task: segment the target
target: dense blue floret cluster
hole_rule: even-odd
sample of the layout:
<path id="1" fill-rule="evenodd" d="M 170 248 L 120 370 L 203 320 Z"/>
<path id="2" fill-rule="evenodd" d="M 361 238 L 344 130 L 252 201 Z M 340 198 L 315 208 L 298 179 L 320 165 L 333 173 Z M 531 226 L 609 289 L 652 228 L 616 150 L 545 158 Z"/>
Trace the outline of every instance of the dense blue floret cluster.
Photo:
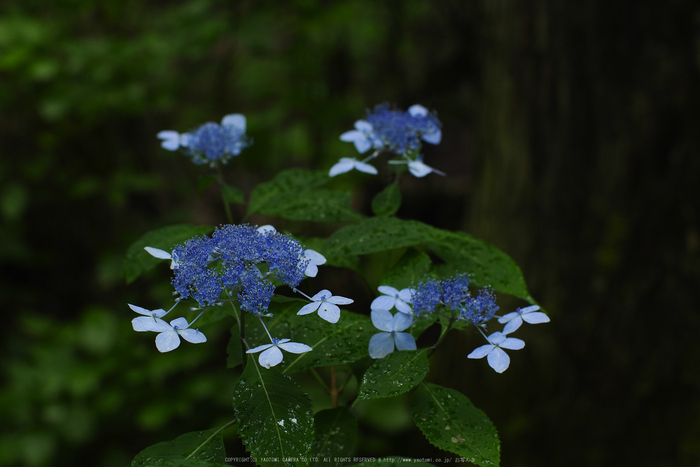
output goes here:
<path id="1" fill-rule="evenodd" d="M 398 110 L 392 109 L 387 102 L 376 106 L 373 112 L 368 112 L 366 120 L 371 126 L 372 138 L 375 142 L 374 146 L 377 150 L 377 140 L 386 149 L 397 154 L 403 154 L 420 150 L 422 140 L 436 145 L 440 140 L 441 124 L 433 113 L 411 111 L 405 112 Z"/>
<path id="2" fill-rule="evenodd" d="M 441 280 L 431 280 L 418 284 L 412 296 L 414 308 L 414 312 L 417 316 L 434 312 L 438 305 L 443 305 L 449 310 L 459 313 L 458 319 L 465 320 L 475 325 L 481 325 L 492 318 L 498 309 L 493 291 L 488 288 L 481 289 L 476 297 L 472 296 L 468 288 L 470 281 L 468 274 L 459 274 L 453 278 Z"/>
<path id="3" fill-rule="evenodd" d="M 245 135 L 246 127 L 246 118 L 240 114 L 230 114 L 223 118 L 221 124 L 207 122 L 190 132 L 181 134 L 175 131 L 169 130 L 159 132 L 157 136 L 162 140 L 162 147 L 168 150 L 174 151 L 179 149 L 192 158 L 192 162 L 198 165 L 208 164 L 213 166 L 218 162 L 226 163 L 232 158 L 240 154 L 243 149 L 251 144 L 250 139 Z"/>
<path id="4" fill-rule="evenodd" d="M 172 284 L 182 300 L 192 296 L 202 307 L 219 303 L 224 292 L 229 296 L 236 294 L 244 310 L 260 315 L 265 313 L 276 288 L 269 280 L 274 278 L 293 288 L 297 286 L 304 277 L 304 272 L 309 262 L 301 245 L 291 237 L 275 231 L 260 232 L 256 227 L 245 225 L 224 225 L 216 230 L 211 238 L 205 236 L 192 238 L 183 245 L 178 245 L 173 249 L 172 256 L 177 259 Z"/>

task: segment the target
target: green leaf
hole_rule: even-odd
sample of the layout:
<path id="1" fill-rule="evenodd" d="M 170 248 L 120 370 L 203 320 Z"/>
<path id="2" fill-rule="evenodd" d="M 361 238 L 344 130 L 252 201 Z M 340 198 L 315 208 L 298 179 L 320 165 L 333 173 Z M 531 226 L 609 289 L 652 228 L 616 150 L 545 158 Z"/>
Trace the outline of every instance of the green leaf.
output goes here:
<path id="1" fill-rule="evenodd" d="M 244 196 L 243 192 L 236 188 L 230 185 L 222 184 L 221 187 L 222 192 L 222 196 L 225 202 L 230 203 L 240 203 L 244 202 Z"/>
<path id="2" fill-rule="evenodd" d="M 273 301 L 267 309 L 274 316 L 265 319 L 265 324 L 274 338 L 289 338 L 294 342 L 303 343 L 312 347 L 312 351 L 301 354 L 284 353 L 284 361 L 279 366 L 284 373 L 288 374 L 305 370 L 311 368 L 350 363 L 368 356 L 368 347 L 370 336 L 377 332 L 369 317 L 357 314 L 342 308 L 339 321 L 333 324 L 321 319 L 317 313 L 300 316 L 296 314 L 308 301 L 290 297 L 286 302 Z M 269 338 L 258 320 L 247 314 L 246 319 L 246 339 L 251 347 L 269 343 Z M 240 360 L 236 355 L 238 343 L 237 327 L 233 326 L 232 331 L 233 338 L 229 344 L 229 359 L 227 365 L 237 365 Z"/>
<path id="3" fill-rule="evenodd" d="M 189 457 L 200 462 L 204 465 L 213 465 L 208 462 L 225 463 L 225 452 L 221 428 L 211 429 L 211 430 L 186 433 L 171 441 L 158 443 L 143 450 L 132 460 L 131 467 L 138 467 L 156 464 L 160 465 L 167 460 L 183 460 Z M 173 465 L 190 465 L 174 463 Z M 201 464 L 190 464 L 196 466 Z"/>
<path id="4" fill-rule="evenodd" d="M 351 209 L 351 196 L 349 191 L 333 191 L 319 188 L 330 179 L 326 171 L 311 171 L 300 169 L 291 169 L 279 173 L 272 181 L 260 184 L 252 191 L 247 216 L 258 213 L 295 220 L 326 222 L 356 222 L 362 220 L 364 216 Z"/>
<path id="5" fill-rule="evenodd" d="M 340 408 L 323 410 L 315 414 L 316 438 L 314 442 L 312 450 L 313 456 L 317 458 L 319 462 L 312 462 L 311 465 L 323 465 L 339 467 L 346 464 L 345 462 L 337 462 L 333 459 L 352 456 L 355 450 L 358 425 L 355 416 L 350 413 L 346 407 L 338 407 Z"/>
<path id="6" fill-rule="evenodd" d="M 291 315 L 288 322 L 291 329 L 296 330 L 294 341 L 304 343 L 312 347 L 313 351 L 298 355 L 290 355 L 286 359 L 285 373 L 297 372 L 311 368 L 350 363 L 368 356 L 369 339 L 376 331 L 369 317 L 341 309 L 340 319 L 335 325 L 320 318 L 316 313 L 302 316 Z"/>
<path id="7" fill-rule="evenodd" d="M 414 287 L 419 283 L 433 277 L 432 268 L 432 262 L 427 254 L 414 248 L 409 248 L 392 268 L 385 273 L 381 281 L 381 285 L 388 285 L 400 290 L 407 288 Z"/>
<path id="8" fill-rule="evenodd" d="M 281 373 L 275 369 L 264 369 L 251 356 L 241 377 L 234 387 L 233 404 L 238 426 L 243 443 L 261 466 L 297 465 L 308 464 L 308 458 L 314 437 L 314 424 L 309 396 L 288 376 Z"/>
<path id="9" fill-rule="evenodd" d="M 372 203 L 372 211 L 378 216 L 391 216 L 398 211 L 402 199 L 400 191 L 397 183 L 391 183 L 373 198 Z"/>
<path id="10" fill-rule="evenodd" d="M 383 358 L 375 361 L 365 373 L 361 385 L 358 399 L 368 399 L 390 397 L 409 391 L 422 381 L 429 371 L 429 365 L 427 357 L 428 349 L 422 349 L 417 351 L 395 351 Z"/>
<path id="11" fill-rule="evenodd" d="M 217 176 L 210 175 L 208 176 L 204 176 L 198 177 L 197 182 L 197 192 L 198 196 L 201 196 L 207 188 L 218 180 Z"/>
<path id="12" fill-rule="evenodd" d="M 207 226 L 197 226 L 182 224 L 169 226 L 150 231 L 142 236 L 128 248 L 122 267 L 122 274 L 128 283 L 132 282 L 146 271 L 153 269 L 156 265 L 165 263 L 163 260 L 155 258 L 145 251 L 144 247 L 148 246 L 168 251 L 170 251 L 174 245 L 183 243 L 187 240 L 196 236 L 212 232 L 215 227 Z"/>
<path id="13" fill-rule="evenodd" d="M 443 276 L 453 276 L 457 271 L 469 273 L 473 284 L 477 286 L 490 286 L 495 290 L 513 295 L 535 303 L 528 292 L 520 269 L 509 256 L 497 248 L 462 232 L 452 232 L 435 228 L 417 221 L 403 220 L 391 217 L 374 217 L 357 224 L 342 227 L 327 239 L 323 250 L 329 264 L 339 265 L 344 263 L 354 256 L 373 253 L 386 250 L 419 245 L 425 245 L 443 259 L 446 264 L 439 269 Z"/>
<path id="14" fill-rule="evenodd" d="M 438 448 L 457 454 L 476 464 L 484 466 L 498 466 L 500 461 L 500 444 L 496 429 L 486 414 L 474 406 L 467 397 L 457 391 L 429 383 L 422 383 L 414 394 L 411 402 L 414 421 L 429 441 Z"/>
<path id="15" fill-rule="evenodd" d="M 447 263 L 441 268 L 445 276 L 453 276 L 455 271 L 466 272 L 470 274 L 472 284 L 476 286 L 489 286 L 498 291 L 506 293 L 523 299 L 534 304 L 535 302 L 527 290 L 524 278 L 518 265 L 505 253 L 494 246 L 482 241 L 463 232 L 454 232 L 440 231 L 441 235 L 436 236 L 426 245 Z"/>

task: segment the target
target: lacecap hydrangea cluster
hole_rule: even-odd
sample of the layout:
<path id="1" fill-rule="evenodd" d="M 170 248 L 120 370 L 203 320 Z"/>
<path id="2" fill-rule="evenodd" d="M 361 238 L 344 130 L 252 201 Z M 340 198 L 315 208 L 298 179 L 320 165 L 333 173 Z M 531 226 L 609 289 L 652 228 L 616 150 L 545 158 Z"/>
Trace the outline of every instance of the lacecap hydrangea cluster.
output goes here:
<path id="1" fill-rule="evenodd" d="M 279 282 L 293 289 L 311 301 L 296 313 L 302 315 L 316 312 L 323 319 L 335 324 L 340 318 L 339 305 L 353 303 L 351 299 L 333 295 L 325 289 L 310 298 L 295 288 L 306 276 L 315 277 L 319 266 L 327 261 L 320 253 L 303 248 L 301 244 L 290 236 L 278 232 L 271 226 L 258 227 L 245 225 L 224 225 L 216 229 L 212 236 L 198 236 L 172 248 L 171 252 L 149 247 L 145 247 L 148 253 L 160 259 L 170 259 L 173 272 L 172 284 L 175 289 L 176 303 L 170 310 L 150 310 L 130 304 L 132 310 L 142 315 L 131 321 L 135 331 L 157 331 L 156 344 L 159 351 L 168 352 L 178 347 L 182 338 L 193 343 L 205 342 L 207 338 L 198 330 L 192 329 L 192 325 L 202 314 L 213 306 L 222 305 L 226 302 L 238 302 L 241 309 L 258 317 L 272 342 L 250 349 L 248 353 L 262 352 L 259 359 L 260 364 L 268 368 L 282 362 L 282 350 L 294 353 L 310 352 L 312 347 L 271 336 L 261 318 L 273 316 L 267 310 Z M 178 318 L 168 323 L 161 319 L 182 301 L 190 298 L 194 299 L 203 311 L 190 324 L 183 318 Z"/>
<path id="2" fill-rule="evenodd" d="M 375 107 L 373 111 L 368 111 L 366 119 L 355 121 L 355 129 L 344 133 L 339 137 L 343 141 L 353 143 L 360 154 L 373 150 L 368 157 L 360 161 L 355 158 L 343 158 L 330 169 L 329 175 L 334 176 L 355 169 L 366 173 L 377 174 L 377 168 L 367 163 L 384 151 L 400 156 L 399 159 L 390 160 L 389 164 L 407 164 L 410 172 L 417 177 L 423 177 L 432 172 L 444 175 L 442 172 L 424 164 L 421 153 L 422 143 L 439 144 L 442 136 L 440 123 L 435 112 L 430 112 L 424 107 L 417 104 L 410 107 L 406 112 L 391 108 L 389 104 L 385 103 Z"/>
<path id="3" fill-rule="evenodd" d="M 489 365 L 500 374 L 508 368 L 510 359 L 503 349 L 515 350 L 522 349 L 525 344 L 521 339 L 506 336 L 518 329 L 523 322 L 533 324 L 549 322 L 547 315 L 539 311 L 539 306 L 530 306 L 502 316 L 497 316 L 498 307 L 494 293 L 489 287 L 481 288 L 475 296 L 469 289 L 470 279 L 468 274 L 458 274 L 454 277 L 441 280 L 428 280 L 419 284 L 414 288 L 399 291 L 389 286 L 381 286 L 378 290 L 384 294 L 373 301 L 371 315 L 373 323 L 381 332 L 376 334 L 370 339 L 369 353 L 372 358 L 382 358 L 395 350 L 416 350 L 415 338 L 406 331 L 411 327 L 413 318 L 433 313 L 437 313 L 458 321 L 465 321 L 475 326 L 489 343 L 479 347 L 469 354 L 468 358 L 487 358 Z M 498 318 L 498 322 L 505 325 L 502 332 L 495 332 L 488 336 L 484 332 L 487 322 L 494 318 Z M 394 315 L 389 312 L 393 307 L 399 311 Z"/>
<path id="4" fill-rule="evenodd" d="M 239 155 L 243 149 L 251 144 L 250 138 L 246 137 L 246 118 L 241 114 L 229 114 L 222 119 L 221 124 L 208 122 L 189 132 L 181 133 L 171 130 L 165 130 L 158 133 L 157 137 L 162 140 L 161 146 L 166 150 L 175 151 L 180 150 L 191 159 L 193 163 L 199 165 L 208 164 L 213 167 L 218 163 L 225 164 L 234 157 Z"/>

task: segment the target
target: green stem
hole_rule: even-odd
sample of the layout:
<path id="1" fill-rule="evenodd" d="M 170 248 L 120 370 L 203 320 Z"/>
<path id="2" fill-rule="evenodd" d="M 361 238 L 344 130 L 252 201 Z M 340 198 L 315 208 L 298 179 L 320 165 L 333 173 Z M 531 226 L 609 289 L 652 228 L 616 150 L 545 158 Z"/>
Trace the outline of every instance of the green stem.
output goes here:
<path id="1" fill-rule="evenodd" d="M 444 339 L 446 335 L 452 327 L 453 324 L 456 320 L 454 316 L 454 311 L 451 316 L 448 316 L 449 320 L 447 324 L 442 326 L 441 334 L 435 344 L 429 348 L 430 350 L 427 356 L 430 357 L 434 352 L 439 345 Z M 448 317 L 441 313 L 439 313 L 443 316 Z"/>
<path id="2" fill-rule="evenodd" d="M 241 311 L 240 315 L 234 303 L 230 302 L 232 307 L 234 310 L 234 315 L 238 325 L 239 329 L 239 335 L 241 344 L 242 364 L 244 370 L 246 365 L 247 359 L 247 355 L 246 351 L 249 349 L 249 345 L 247 343 L 245 335 L 245 313 Z"/>
<path id="3" fill-rule="evenodd" d="M 324 388 L 327 392 L 330 392 L 329 388 L 320 376 L 317 371 L 313 368 L 311 368 L 310 371 L 311 373 L 314 377 Z"/>
<path id="4" fill-rule="evenodd" d="M 225 198 L 223 189 L 222 189 L 220 189 L 222 201 L 223 202 L 226 215 L 229 224 L 233 224 L 233 217 L 230 208 L 229 204 Z M 221 188 L 225 185 L 223 177 L 223 173 L 219 164 L 216 164 L 217 180 Z"/>

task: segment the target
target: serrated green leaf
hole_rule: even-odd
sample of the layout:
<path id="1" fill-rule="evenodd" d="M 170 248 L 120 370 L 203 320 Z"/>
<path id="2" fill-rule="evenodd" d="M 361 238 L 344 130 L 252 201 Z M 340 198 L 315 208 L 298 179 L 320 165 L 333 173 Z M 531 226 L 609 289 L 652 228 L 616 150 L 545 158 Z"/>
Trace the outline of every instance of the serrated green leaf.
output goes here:
<path id="1" fill-rule="evenodd" d="M 312 347 L 313 351 L 298 355 L 290 355 L 286 360 L 285 373 L 297 372 L 311 368 L 350 363 L 368 356 L 369 339 L 376 331 L 369 317 L 341 309 L 341 314 L 339 322 L 333 324 L 321 319 L 316 313 L 302 316 L 293 315 L 289 316 L 289 325 L 291 329 L 295 329 L 295 342 L 302 342 Z"/>
<path id="2" fill-rule="evenodd" d="M 399 290 L 406 288 L 414 287 L 419 283 L 433 277 L 432 268 L 432 262 L 427 254 L 414 248 L 408 248 L 394 266 L 385 273 L 380 284 L 391 286 Z"/>
<path id="3" fill-rule="evenodd" d="M 300 169 L 290 169 L 279 173 L 272 181 L 258 185 L 251 194 L 247 216 L 257 213 L 281 217 L 294 220 L 300 220 L 326 222 L 335 222 L 358 221 L 365 217 L 351 209 L 351 197 L 349 191 L 333 191 L 319 188 L 330 179 L 326 171 L 311 171 Z"/>
<path id="4" fill-rule="evenodd" d="M 350 363 L 367 356 L 370 336 L 377 332 L 368 316 L 357 314 L 342 308 L 339 323 L 332 324 L 320 318 L 317 313 L 300 316 L 295 314 L 309 301 L 288 297 L 286 302 L 273 301 L 267 309 L 273 316 L 265 319 L 265 325 L 273 337 L 281 338 L 289 338 L 294 342 L 303 343 L 312 347 L 312 351 L 301 354 L 284 353 L 284 360 L 278 367 L 287 374 L 305 370 L 311 368 Z M 269 343 L 269 338 L 259 321 L 248 314 L 246 318 L 246 340 L 251 347 Z M 238 342 L 237 327 L 232 327 L 232 339 L 229 345 L 229 366 L 239 364 L 239 359 L 236 355 Z"/>
<path id="5" fill-rule="evenodd" d="M 299 465 L 308 465 L 308 458 L 314 438 L 314 423 L 309 396 L 288 376 L 275 369 L 264 369 L 251 356 L 241 377 L 234 387 L 233 401 L 234 411 L 238 422 L 237 426 L 243 442 L 260 466 Z"/>
<path id="6" fill-rule="evenodd" d="M 476 464 L 483 466 L 498 466 L 500 462 L 500 444 L 496 429 L 485 413 L 477 408 L 460 392 L 429 383 L 421 383 L 414 394 L 411 403 L 414 421 L 418 427 L 432 444 L 441 449 L 457 454 Z"/>
<path id="7" fill-rule="evenodd" d="M 496 290 L 521 298 L 531 303 L 535 303 L 528 291 L 519 266 L 506 254 L 494 246 L 482 241 L 463 232 L 453 232 L 441 231 L 442 235 L 436 236 L 427 243 L 428 247 L 444 260 L 446 264 L 440 268 L 446 276 L 453 276 L 455 271 L 470 273 L 471 283 L 476 286 L 489 286 Z"/>
<path id="8" fill-rule="evenodd" d="M 388 456 L 375 460 L 363 462 L 352 465 L 348 467 L 404 467 L 408 466 L 417 467 L 427 467 L 429 466 L 434 467 L 434 464 L 429 463 L 410 458 L 392 456 Z"/>
<path id="9" fill-rule="evenodd" d="M 447 263 L 439 268 L 438 272 L 445 276 L 452 276 L 456 271 L 469 273 L 473 284 L 477 286 L 490 286 L 495 290 L 513 295 L 535 303 L 526 288 L 520 269 L 509 256 L 497 248 L 462 232 L 452 232 L 435 228 L 417 221 L 402 220 L 390 217 L 374 217 L 357 224 L 342 227 L 327 239 L 323 249 L 329 264 L 339 265 L 357 255 L 368 254 L 391 249 L 421 245 L 426 245 Z"/>
<path id="10" fill-rule="evenodd" d="M 163 260 L 155 258 L 145 251 L 144 247 L 148 246 L 168 251 L 170 251 L 174 245 L 183 243 L 187 240 L 196 236 L 212 232 L 215 228 L 211 226 L 196 226 L 183 224 L 164 227 L 150 231 L 145 234 L 133 243 L 128 249 L 122 265 L 122 275 L 129 284 L 145 272 L 153 268 L 159 264 L 167 264 Z"/>
<path id="11" fill-rule="evenodd" d="M 398 211 L 402 199 L 400 191 L 397 183 L 392 183 L 385 188 L 372 199 L 372 211 L 378 216 L 391 216 Z"/>
<path id="12" fill-rule="evenodd" d="M 375 361 L 365 373 L 361 385 L 358 399 L 369 399 L 391 397 L 409 391 L 421 382 L 429 371 L 429 365 L 427 357 L 428 349 L 422 349 L 417 351 L 395 351 L 383 358 Z"/>
<path id="13" fill-rule="evenodd" d="M 222 196 L 225 202 L 230 203 L 240 203 L 244 202 L 244 195 L 242 191 L 230 185 L 222 184 L 221 187 L 222 192 Z"/>
<path id="14" fill-rule="evenodd" d="M 318 462 L 312 462 L 311 465 L 315 465 L 334 466 L 339 467 L 346 464 L 343 462 L 337 462 L 333 459 L 352 456 L 354 452 L 357 436 L 358 425 L 355 416 L 350 413 L 346 407 L 339 407 L 339 408 L 323 410 L 315 414 L 314 418 L 316 430 L 316 438 L 313 445 L 312 452 L 314 457 L 318 459 Z"/>
<path id="15" fill-rule="evenodd" d="M 424 314 L 418 317 L 414 316 L 413 322 L 411 326 L 407 331 L 417 339 L 420 335 L 437 321 L 438 317 L 437 313 L 432 313 L 428 314 Z"/>
<path id="16" fill-rule="evenodd" d="M 280 199 L 276 202 L 260 209 L 260 213 L 292 220 L 323 222 L 359 222 L 365 217 L 351 208 L 352 199 L 350 191 L 344 191 L 321 189 L 315 189 L 302 192 Z"/>
<path id="17" fill-rule="evenodd" d="M 176 463 L 190 457 L 193 461 L 200 462 L 204 465 L 212 465 L 208 463 L 225 463 L 225 453 L 221 428 L 216 428 L 211 430 L 186 433 L 171 441 L 158 443 L 143 450 L 132 460 L 131 467 L 140 467 L 158 464 L 163 465 L 164 461 L 173 460 L 175 463 L 171 465 L 187 465 Z M 196 467 L 201 464 L 191 464 Z"/>

